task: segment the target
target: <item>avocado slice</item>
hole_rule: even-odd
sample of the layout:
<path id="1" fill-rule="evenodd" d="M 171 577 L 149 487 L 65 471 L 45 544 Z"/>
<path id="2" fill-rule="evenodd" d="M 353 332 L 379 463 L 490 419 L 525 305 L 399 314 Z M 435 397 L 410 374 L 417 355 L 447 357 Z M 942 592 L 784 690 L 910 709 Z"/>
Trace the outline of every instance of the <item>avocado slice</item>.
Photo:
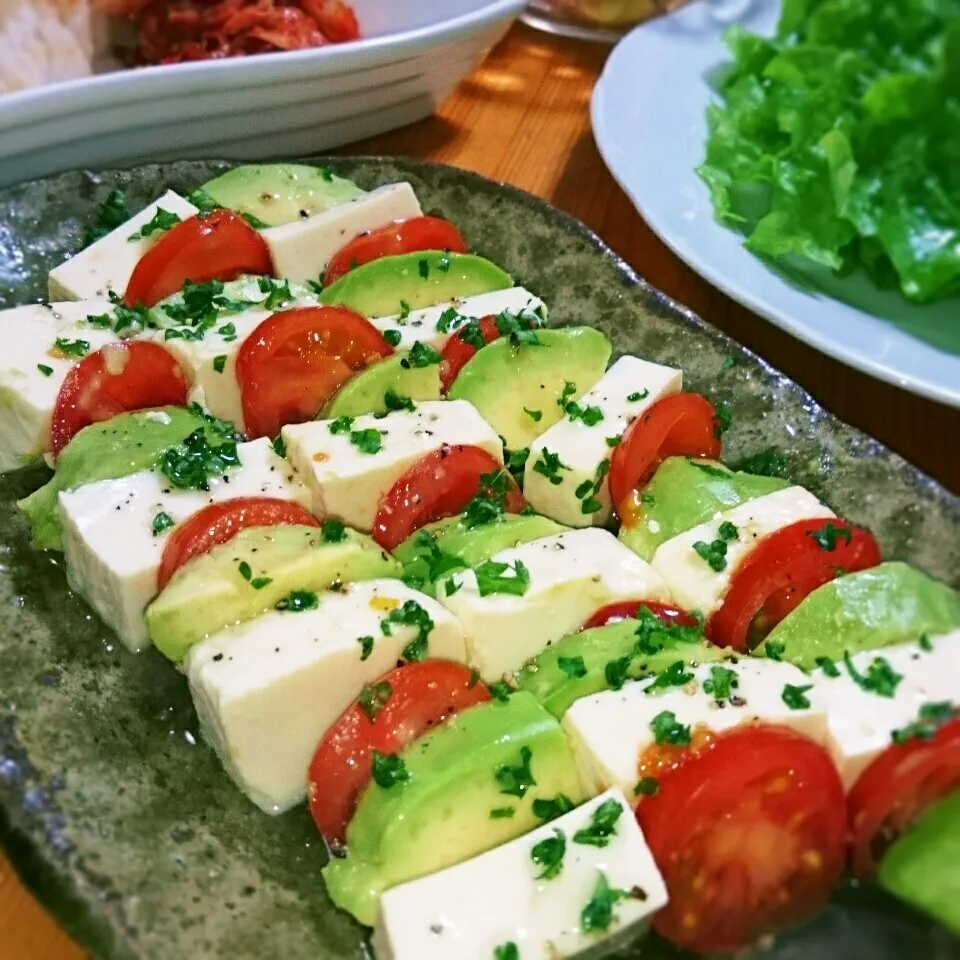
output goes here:
<path id="1" fill-rule="evenodd" d="M 323 419 L 333 419 L 343 416 L 353 417 L 369 414 L 383 414 L 398 408 L 397 404 L 405 399 L 412 401 L 437 400 L 441 399 L 440 367 L 438 363 L 430 363 L 424 366 L 412 366 L 409 361 L 409 350 L 392 355 L 364 369 L 349 380 L 331 399 L 322 413 Z"/>
<path id="2" fill-rule="evenodd" d="M 530 831 L 542 822 L 531 811 L 534 799 L 553 799 L 562 792 L 575 804 L 584 798 L 571 749 L 557 721 L 530 694 L 517 692 L 505 702 L 494 701 L 473 707 L 425 735 L 399 754 L 409 778 L 386 788 L 372 781 L 364 792 L 347 831 L 347 857 L 333 860 L 322 870 L 332 902 L 370 927 L 375 923 L 379 895 L 391 887 L 463 861 Z M 516 769 L 518 787 L 512 794 L 506 768 Z M 491 817 L 491 810 L 512 810 L 513 814 Z M 528 775 L 522 771 L 525 752 L 529 750 Z"/>
<path id="3" fill-rule="evenodd" d="M 890 893 L 933 916 L 951 930 L 960 935 L 960 853 L 960 790 L 956 790 L 928 809 L 912 829 L 897 840 L 881 860 L 878 873 L 879 884 Z"/>
<path id="4" fill-rule="evenodd" d="M 612 352 L 610 341 L 597 330 L 585 327 L 573 327 L 564 329 L 536 330 L 538 344 L 514 345 L 508 337 L 498 339 L 479 350 L 463 367 L 448 392 L 448 398 L 468 400 L 504 439 L 507 447 L 512 450 L 528 448 L 532 441 L 560 419 L 563 413 L 559 404 L 563 395 L 569 401 L 578 399 L 598 381 L 604 372 Z M 526 410 L 539 411 L 541 416 L 535 420 Z M 566 384 L 571 384 L 574 389 L 565 391 Z"/>
<path id="5" fill-rule="evenodd" d="M 640 502 L 632 513 L 629 522 L 621 527 L 618 539 L 649 563 L 660 544 L 707 521 L 719 512 L 725 511 L 756 498 L 789 487 L 789 482 L 778 478 L 733 471 L 716 461 L 679 457 L 671 457 L 664 460 L 644 490 Z"/>
<path id="6" fill-rule="evenodd" d="M 147 630 L 155 646 L 168 658 L 179 663 L 195 643 L 227 626 L 252 619 L 273 607 L 295 590 L 321 592 L 343 582 L 400 577 L 400 565 L 369 537 L 346 529 L 342 538 L 330 543 L 322 528 L 294 525 L 246 528 L 229 541 L 188 562 L 178 570 L 146 611 Z M 240 574 L 242 564 L 249 566 L 249 578 Z"/>
<path id="7" fill-rule="evenodd" d="M 153 467 L 162 452 L 183 442 L 185 438 L 209 422 L 198 408 L 165 407 L 152 411 L 142 411 L 120 414 L 106 421 L 91 425 L 78 432 L 61 452 L 57 460 L 55 474 L 48 483 L 16 504 L 30 523 L 34 544 L 41 549 L 62 550 L 62 527 L 58 506 L 59 493 L 74 490 L 93 482 L 124 477 Z"/>
<path id="8" fill-rule="evenodd" d="M 235 212 L 248 214 L 267 226 L 276 226 L 300 220 L 358 198 L 366 193 L 351 181 L 337 176 L 327 168 L 287 163 L 239 166 L 206 183 L 200 188 L 216 203 Z"/>
<path id="9" fill-rule="evenodd" d="M 344 306 L 367 318 L 391 316 L 407 310 L 418 310 L 449 301 L 509 288 L 514 285 L 511 277 L 495 264 L 479 256 L 432 251 L 423 251 L 377 259 L 353 269 L 321 292 L 320 300 L 323 304 Z"/>
<path id="10" fill-rule="evenodd" d="M 898 643 L 918 640 L 923 635 L 935 636 L 960 627 L 960 593 L 904 562 L 887 562 L 870 569 L 842 576 L 816 589 L 767 636 L 753 653 L 763 657 L 771 644 L 782 645 L 782 659 L 805 669 L 814 668 L 818 657 L 841 660 L 844 653 L 878 649 Z"/>
<path id="11" fill-rule="evenodd" d="M 625 657 L 632 658 L 626 675 L 632 679 L 656 674 L 680 660 L 687 665 L 724 660 L 734 652 L 693 638 L 697 634 L 690 630 L 673 631 L 666 629 L 656 632 L 650 641 L 656 646 L 664 645 L 654 654 L 640 654 L 636 648 L 638 622 L 631 619 L 569 635 L 547 648 L 517 674 L 519 689 L 532 693 L 558 721 L 576 700 L 612 688 L 605 671 L 607 664 Z"/>
<path id="12" fill-rule="evenodd" d="M 447 518 L 427 525 L 402 543 L 394 551 L 394 555 L 403 565 L 403 578 L 432 596 L 435 590 L 435 580 L 439 575 L 460 568 L 474 567 L 501 551 L 528 542 L 567 531 L 569 528 L 543 516 L 532 515 L 503 514 L 494 521 L 479 526 L 467 527 L 462 516 Z M 437 567 L 439 554 L 442 554 L 441 567 Z"/>

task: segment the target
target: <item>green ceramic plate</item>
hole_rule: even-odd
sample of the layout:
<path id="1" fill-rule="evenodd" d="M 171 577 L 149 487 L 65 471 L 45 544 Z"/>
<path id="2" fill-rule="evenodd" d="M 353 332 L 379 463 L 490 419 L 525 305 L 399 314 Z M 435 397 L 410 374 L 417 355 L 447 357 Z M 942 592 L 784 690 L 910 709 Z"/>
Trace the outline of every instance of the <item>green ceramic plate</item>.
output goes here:
<path id="1" fill-rule="evenodd" d="M 0 838 L 24 878 L 67 928 L 99 958 L 310 960 L 343 960 L 365 956 L 362 930 L 326 900 L 320 873 L 326 855 L 304 807 L 276 820 L 263 816 L 232 786 L 211 751 L 197 743 L 197 724 L 184 681 L 159 654 L 129 655 L 66 586 L 60 559 L 32 551 L 13 502 L 43 481 L 35 468 L 0 477 Z M 532 197 L 455 169 L 392 159 L 321 159 L 365 187 L 403 179 L 411 181 L 426 210 L 450 217 L 461 227 L 471 247 L 499 263 L 548 302 L 552 323 L 587 323 L 607 331 L 617 349 L 683 367 L 687 385 L 731 406 L 735 416 L 727 450 L 732 459 L 776 443 L 788 456 L 792 477 L 826 499 L 836 511 L 875 529 L 888 555 L 908 559 L 960 587 L 960 502 L 884 447 L 830 417 L 800 388 L 648 285 L 580 224 Z M 43 298 L 48 270 L 76 247 L 77 227 L 111 188 L 124 189 L 133 210 L 170 188 L 184 193 L 228 167 L 217 162 L 185 162 L 102 174 L 76 172 L 0 191 L 0 308 Z M 943 932 L 874 892 L 848 888 L 818 921 L 762 955 L 780 960 L 940 960 L 960 957 L 960 945 Z M 631 944 L 623 956 L 673 956 L 659 944 Z"/>

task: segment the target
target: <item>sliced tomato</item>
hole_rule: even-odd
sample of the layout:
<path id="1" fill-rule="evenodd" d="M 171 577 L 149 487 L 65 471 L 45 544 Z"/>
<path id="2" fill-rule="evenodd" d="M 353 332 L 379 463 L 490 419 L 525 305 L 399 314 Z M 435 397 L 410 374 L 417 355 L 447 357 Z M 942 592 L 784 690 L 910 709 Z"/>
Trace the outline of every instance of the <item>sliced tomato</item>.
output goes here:
<path id="1" fill-rule="evenodd" d="M 370 321 L 346 308 L 325 306 L 297 308 L 277 313 L 263 321 L 245 341 L 238 354 L 236 367 L 247 435 L 252 438 L 277 435 L 283 425 L 312 420 L 330 398 L 355 372 L 392 353 L 393 349 Z"/>
<path id="2" fill-rule="evenodd" d="M 848 803 L 854 870 L 862 878 L 871 878 L 882 855 L 897 837 L 921 816 L 928 807 L 951 792 L 960 788 L 960 718 L 954 710 L 954 717 L 944 723 L 929 738 L 915 737 L 902 743 L 891 743 L 859 776 L 848 797 Z"/>
<path id="3" fill-rule="evenodd" d="M 333 256 L 324 274 L 324 285 L 329 285 L 356 267 L 384 257 L 429 250 L 467 253 L 467 247 L 457 227 L 448 221 L 438 217 L 422 216 L 405 220 L 399 220 L 387 226 L 362 235 L 350 241 Z"/>
<path id="4" fill-rule="evenodd" d="M 488 688 L 464 665 L 441 660 L 408 663 L 390 671 L 374 685 L 387 684 L 382 690 L 385 700 L 372 718 L 357 701 L 347 709 L 326 733 L 315 754 L 309 770 L 308 793 L 310 809 L 318 828 L 328 843 L 336 849 L 343 846 L 347 827 L 362 793 L 370 781 L 373 752 L 394 753 L 401 751 L 418 737 L 454 714 L 491 699 Z"/>
<path id="5" fill-rule="evenodd" d="M 630 424 L 612 455 L 609 482 L 612 501 L 620 516 L 624 516 L 624 503 L 634 490 L 643 487 L 651 477 L 662 460 L 670 456 L 685 456 L 714 459 L 720 456 L 722 446 L 718 434 L 715 407 L 704 396 L 693 393 L 680 393 L 660 400 L 653 404 Z"/>
<path id="6" fill-rule="evenodd" d="M 441 365 L 440 369 L 442 390 L 445 394 L 456 378 L 462 368 L 477 352 L 478 347 L 464 339 L 464 331 L 461 329 L 448 339 L 441 353 Z M 491 343 L 502 335 L 497 328 L 494 316 L 490 315 L 479 319 L 479 331 L 485 343 Z"/>
<path id="7" fill-rule="evenodd" d="M 881 553 L 877 541 L 868 530 L 833 518 L 800 521 L 783 528 L 760 542 L 733 573 L 731 584 L 721 606 L 707 622 L 706 637 L 718 646 L 730 646 L 742 652 L 756 645 L 812 591 L 842 574 L 870 568 L 880 563 Z M 820 541 L 833 542 L 832 550 L 821 546 Z M 825 536 L 828 526 L 833 527 L 832 536 Z"/>
<path id="8" fill-rule="evenodd" d="M 320 526 L 317 519 L 300 505 L 269 497 L 242 497 L 208 505 L 177 526 L 172 532 L 165 545 L 158 573 L 158 590 L 162 590 L 177 570 L 196 557 L 207 553 L 215 547 L 229 541 L 245 528 L 284 525 Z"/>
<path id="9" fill-rule="evenodd" d="M 186 281 L 197 283 L 214 280 L 229 281 L 243 274 L 272 275 L 273 267 L 269 249 L 264 239 L 239 216 L 227 210 L 219 209 L 206 214 L 199 214 L 176 225 L 150 247 L 136 265 L 124 295 L 124 303 L 131 308 L 139 304 L 149 307 L 182 289 Z"/>
<path id="10" fill-rule="evenodd" d="M 679 946 L 704 954 L 733 953 L 753 945 L 762 937 L 811 916 L 823 906 L 844 870 L 846 830 L 844 790 L 830 757 L 818 744 L 785 728 L 751 724 L 713 736 L 693 756 L 660 774 L 658 792 L 637 802 L 637 818 L 667 886 L 670 902 L 651 921 L 657 932 Z"/>
<path id="11" fill-rule="evenodd" d="M 655 617 L 667 626 L 695 627 L 699 625 L 697 618 L 674 605 L 645 600 L 616 601 L 598 609 L 584 624 L 581 630 L 610 625 L 628 619 L 637 619 L 640 608 L 645 608 Z"/>
<path id="12" fill-rule="evenodd" d="M 503 507 L 509 513 L 519 513 L 526 505 L 525 498 L 507 469 L 491 455 L 481 448 L 469 445 L 445 446 L 421 458 L 397 480 L 381 501 L 374 522 L 373 537 L 384 549 L 392 550 L 425 524 L 462 512 L 472 498 L 480 492 L 481 479 L 485 474 L 498 473 L 506 486 Z"/>
<path id="13" fill-rule="evenodd" d="M 60 389 L 53 412 L 51 428 L 51 448 L 54 455 L 59 454 L 76 433 L 85 427 L 125 412 L 164 406 L 182 406 L 186 404 L 189 385 L 186 375 L 171 353 L 158 344 L 147 341 L 135 341 L 110 344 L 88 355 L 69 371 Z"/>

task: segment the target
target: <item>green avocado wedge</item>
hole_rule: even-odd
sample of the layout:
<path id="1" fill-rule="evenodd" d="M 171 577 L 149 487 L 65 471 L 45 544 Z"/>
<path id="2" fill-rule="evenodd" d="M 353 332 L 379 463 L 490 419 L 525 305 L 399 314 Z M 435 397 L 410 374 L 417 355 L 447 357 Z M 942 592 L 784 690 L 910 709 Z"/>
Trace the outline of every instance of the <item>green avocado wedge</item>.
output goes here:
<path id="1" fill-rule="evenodd" d="M 391 316 L 407 310 L 419 310 L 449 301 L 509 288 L 514 284 L 511 277 L 497 265 L 479 256 L 431 251 L 424 251 L 376 259 L 353 269 L 321 292 L 320 299 L 323 304 L 344 306 L 365 317 L 372 318 Z"/>
<path id="2" fill-rule="evenodd" d="M 293 591 L 323 592 L 343 582 L 399 577 L 401 567 L 370 538 L 329 521 L 318 528 L 296 525 L 246 528 L 231 540 L 188 562 L 178 570 L 146 611 L 146 624 L 152 641 L 159 651 L 175 662 L 181 661 L 196 642 L 230 625 L 249 620 L 274 607 Z"/>
<path id="3" fill-rule="evenodd" d="M 410 364 L 408 350 L 392 355 L 366 368 L 351 378 L 331 399 L 322 413 L 323 419 L 333 419 L 344 416 L 353 417 L 369 414 L 384 414 L 392 410 L 402 409 L 410 402 L 441 399 L 440 365 L 432 362 L 422 366 Z"/>
<path id="4" fill-rule="evenodd" d="M 629 524 L 621 527 L 618 538 L 642 558 L 649 562 L 660 545 L 670 539 L 707 521 L 717 513 L 730 509 L 748 501 L 789 486 L 788 482 L 778 478 L 733 471 L 717 462 L 683 457 L 670 457 L 663 461 L 645 489 Z"/>
<path id="5" fill-rule="evenodd" d="M 818 658 L 842 659 L 844 654 L 881 648 L 902 642 L 918 640 L 923 634 L 932 637 L 960 627 L 960 593 L 904 562 L 887 562 L 870 569 L 839 577 L 815 590 L 767 636 L 753 653 L 763 657 L 772 643 L 782 646 L 780 658 L 805 669 L 813 669 Z"/>
<path id="6" fill-rule="evenodd" d="M 890 893 L 931 915 L 956 933 L 960 934 L 960 803 L 960 790 L 955 790 L 924 813 L 919 821 L 887 851 L 880 863 L 878 875 L 879 884 Z"/>
<path id="7" fill-rule="evenodd" d="M 239 166 L 204 184 L 200 189 L 218 205 L 253 218 L 266 226 L 276 226 L 301 220 L 363 196 L 365 192 L 351 181 L 335 175 L 328 168 L 288 163 Z M 203 203 L 194 203 L 202 209 Z"/>
<path id="8" fill-rule="evenodd" d="M 517 673 L 518 688 L 533 694 L 558 721 L 576 700 L 612 688 L 612 673 L 606 668 L 625 659 L 630 662 L 625 671 L 618 671 L 624 680 L 655 675 L 680 660 L 686 665 L 722 661 L 734 652 L 702 641 L 700 631 L 688 628 L 670 628 L 658 625 L 649 630 L 644 643 L 639 643 L 638 621 L 630 619 L 610 625 L 589 629 L 565 637 L 546 649 Z"/>
<path id="9" fill-rule="evenodd" d="M 43 549 L 62 550 L 62 528 L 58 507 L 58 495 L 97 481 L 121 478 L 153 467 L 162 452 L 183 442 L 185 438 L 210 422 L 198 408 L 165 407 L 154 411 L 143 411 L 121 414 L 103 423 L 94 424 L 79 431 L 61 452 L 57 460 L 55 473 L 48 483 L 17 503 L 17 507 L 29 520 L 34 544 Z"/>
<path id="10" fill-rule="evenodd" d="M 562 417 L 561 401 L 576 401 L 602 377 L 612 353 L 610 341 L 598 330 L 587 327 L 571 327 L 557 330 L 536 330 L 537 343 L 514 345 L 509 337 L 502 337 L 482 348 L 464 365 L 448 391 L 448 398 L 468 400 L 504 439 L 509 450 L 527 449 L 534 440 Z M 539 411 L 540 417 L 532 417 L 527 411 Z"/>
<path id="11" fill-rule="evenodd" d="M 535 799 L 552 799 L 562 793 L 575 804 L 584 798 L 572 751 L 557 721 L 528 693 L 515 693 L 506 702 L 494 701 L 471 708 L 422 737 L 398 755 L 407 778 L 384 787 L 374 780 L 366 788 L 347 831 L 347 853 L 344 859 L 333 859 L 322 872 L 332 901 L 366 925 L 374 925 L 379 895 L 393 886 L 463 861 L 530 831 L 541 823 L 532 810 Z M 513 812 L 491 816 L 492 810 Z"/>

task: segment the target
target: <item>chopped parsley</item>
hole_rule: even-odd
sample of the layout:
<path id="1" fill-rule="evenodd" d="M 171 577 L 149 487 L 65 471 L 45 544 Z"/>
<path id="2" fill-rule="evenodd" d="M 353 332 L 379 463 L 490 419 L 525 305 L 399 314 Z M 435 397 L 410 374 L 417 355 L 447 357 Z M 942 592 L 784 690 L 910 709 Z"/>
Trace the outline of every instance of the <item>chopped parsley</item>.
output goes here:
<path id="1" fill-rule="evenodd" d="M 531 768 L 532 750 L 527 746 L 522 746 L 520 750 L 520 759 L 517 765 L 502 764 L 495 769 L 494 776 L 501 793 L 522 799 L 530 788 L 536 784 Z"/>
<path id="2" fill-rule="evenodd" d="M 282 436 L 278 435 L 272 442 L 271 445 L 276 455 L 282 458 L 286 458 L 287 452 L 286 444 Z"/>
<path id="3" fill-rule="evenodd" d="M 648 796 L 656 796 L 659 791 L 659 780 L 649 776 L 644 776 L 636 784 L 634 790 L 637 795 Z"/>
<path id="4" fill-rule="evenodd" d="M 527 408 L 523 408 L 525 413 L 535 422 L 540 422 L 543 415 L 542 410 L 531 410 Z"/>
<path id="5" fill-rule="evenodd" d="M 810 531 L 808 534 L 817 544 L 822 550 L 830 552 L 835 550 L 839 539 L 843 539 L 845 543 L 849 544 L 853 533 L 849 527 L 838 527 L 828 520 L 823 527 L 817 531 Z"/>
<path id="6" fill-rule="evenodd" d="M 932 652 L 933 648 L 932 642 L 927 634 L 922 634 L 917 642 L 920 649 L 926 652 Z"/>
<path id="7" fill-rule="evenodd" d="M 219 355 L 214 358 L 212 363 L 213 369 L 219 374 L 223 374 L 227 360 L 227 355 Z"/>
<path id="8" fill-rule="evenodd" d="M 520 448 L 516 450 L 505 449 L 505 464 L 518 484 L 522 484 L 524 476 L 526 463 L 530 455 L 530 448 Z"/>
<path id="9" fill-rule="evenodd" d="M 392 347 L 398 346 L 402 339 L 402 335 L 399 330 L 389 329 L 383 332 L 383 336 L 387 343 Z"/>
<path id="10" fill-rule="evenodd" d="M 488 560 L 476 567 L 474 571 L 476 576 L 478 590 L 481 597 L 496 594 L 507 594 L 519 596 L 523 596 L 529 587 L 530 577 L 528 568 L 519 559 L 512 564 Z M 510 570 L 512 574 L 507 575 Z"/>
<path id="11" fill-rule="evenodd" d="M 870 664 L 865 674 L 861 674 L 853 665 L 849 652 L 844 652 L 844 661 L 849 675 L 864 691 L 873 693 L 879 696 L 890 698 L 894 696 L 897 687 L 903 678 L 894 670 L 886 659 L 878 656 Z"/>
<path id="12" fill-rule="evenodd" d="M 368 428 L 358 431 L 351 431 L 349 437 L 351 444 L 358 448 L 359 451 L 365 454 L 373 455 L 379 452 L 382 448 L 382 442 L 383 432 L 374 428 Z"/>
<path id="13" fill-rule="evenodd" d="M 594 809 L 589 826 L 575 832 L 573 836 L 573 842 L 602 848 L 608 846 L 611 837 L 616 835 L 616 825 L 624 811 L 623 807 L 616 799 L 608 799 Z"/>
<path id="14" fill-rule="evenodd" d="M 734 689 L 738 686 L 738 679 L 735 671 L 725 667 L 714 665 L 711 669 L 711 676 L 703 684 L 704 693 L 712 694 L 717 701 L 724 700 L 731 698 Z"/>
<path id="15" fill-rule="evenodd" d="M 386 618 L 381 621 L 381 631 L 386 636 L 390 636 L 394 625 L 415 627 L 418 635 L 403 648 L 403 659 L 418 662 L 425 660 L 429 636 L 433 629 L 434 624 L 428 612 L 414 600 L 407 600 L 403 605 L 390 611 Z"/>
<path id="16" fill-rule="evenodd" d="M 358 696 L 357 704 L 372 724 L 389 699 L 394 689 L 388 681 L 380 681 L 372 685 L 365 685 Z"/>
<path id="17" fill-rule="evenodd" d="M 188 280 L 184 284 L 178 301 L 163 304 L 161 309 L 173 322 L 191 329 L 187 330 L 176 330 L 168 329 L 165 333 L 165 339 L 202 340 L 207 330 L 216 326 L 220 312 L 237 313 L 255 305 L 259 301 L 231 300 L 224 295 L 224 282 L 217 280 L 194 283 Z M 236 325 L 230 324 L 227 328 L 226 338 L 236 339 Z M 149 319 L 145 317 L 143 322 L 149 326 Z"/>
<path id="18" fill-rule="evenodd" d="M 597 496 L 610 469 L 610 460 L 605 458 L 597 464 L 593 482 L 586 480 L 578 486 L 575 492 L 577 498 L 581 500 L 581 513 L 586 514 L 592 514 L 601 510 L 603 505 Z"/>
<path id="19" fill-rule="evenodd" d="M 489 811 L 489 819 L 505 819 L 512 818 L 515 814 L 515 808 L 507 806 L 508 807 L 502 807 L 494 808 Z"/>
<path id="20" fill-rule="evenodd" d="M 781 697 L 784 703 L 792 710 L 808 709 L 811 705 L 809 698 L 805 695 L 813 688 L 813 685 L 797 686 L 799 685 L 786 684 L 782 690 Z"/>
<path id="21" fill-rule="evenodd" d="M 319 600 L 318 595 L 314 592 L 303 590 L 294 590 L 285 598 L 280 600 L 275 606 L 276 610 L 294 612 L 306 612 L 316 609 L 319 605 Z"/>
<path id="22" fill-rule="evenodd" d="M 236 441 L 232 435 L 225 436 L 226 431 L 213 422 L 210 427 L 201 427 L 189 435 L 180 445 L 168 449 L 161 454 L 158 463 L 160 471 L 175 488 L 183 490 L 195 490 L 208 491 L 210 478 L 225 475 L 230 469 L 240 465 Z M 207 438 L 208 431 L 212 434 L 221 434 L 213 437 L 213 442 Z"/>
<path id="23" fill-rule="evenodd" d="M 595 426 L 604 420 L 604 414 L 601 408 L 594 406 L 582 406 L 570 399 L 578 392 L 577 384 L 566 380 L 561 395 L 557 402 L 561 409 L 568 417 L 571 422 L 579 420 L 589 427 Z"/>
<path id="24" fill-rule="evenodd" d="M 767 641 L 765 644 L 765 654 L 768 659 L 780 661 L 787 646 L 784 643 L 776 641 Z"/>
<path id="25" fill-rule="evenodd" d="M 154 517 L 151 526 L 152 533 L 154 537 L 158 536 L 170 529 L 176 524 L 173 518 L 166 512 L 160 511 Z"/>
<path id="26" fill-rule="evenodd" d="M 436 323 L 436 331 L 443 333 L 449 333 L 462 326 L 468 322 L 468 318 L 462 315 L 453 307 L 449 307 L 443 311 Z"/>
<path id="27" fill-rule="evenodd" d="M 556 829 L 553 836 L 546 838 L 533 846 L 530 852 L 530 856 L 533 863 L 543 871 L 537 876 L 537 880 L 551 880 L 560 875 L 566 850 L 566 839 L 562 831 Z"/>
<path id="28" fill-rule="evenodd" d="M 93 222 L 85 228 L 81 244 L 84 248 L 88 247 L 125 223 L 130 217 L 123 192 L 119 190 L 112 190 L 101 205 Z"/>
<path id="29" fill-rule="evenodd" d="M 292 301 L 294 297 L 289 286 L 289 280 L 284 280 L 282 283 L 269 277 L 259 277 L 257 282 L 260 292 L 266 294 L 266 299 L 260 304 L 264 310 L 274 310 Z"/>
<path id="30" fill-rule="evenodd" d="M 354 417 L 342 416 L 331 421 L 328 426 L 329 432 L 334 435 L 338 435 L 344 433 L 348 433 L 352 430 Z"/>
<path id="31" fill-rule="evenodd" d="M 638 402 L 646 399 L 649 395 L 649 389 L 646 388 L 641 391 L 637 391 L 630 394 L 627 398 L 628 402 Z"/>
<path id="32" fill-rule="evenodd" d="M 670 744 L 680 746 L 688 746 L 691 742 L 691 734 L 690 727 L 679 723 L 673 711 L 663 711 L 653 718 L 650 724 L 650 728 L 654 734 L 656 744 Z"/>
<path id="33" fill-rule="evenodd" d="M 70 340 L 66 338 L 57 337 L 54 344 L 54 349 L 67 358 L 74 359 L 81 359 L 87 355 L 90 351 L 90 342 L 80 339 Z"/>
<path id="34" fill-rule="evenodd" d="M 560 470 L 570 470 L 570 467 L 562 463 L 558 455 L 544 448 L 541 452 L 541 456 L 539 460 L 534 463 L 533 470 L 548 479 L 552 485 L 558 485 L 562 483 L 562 478 L 559 474 Z"/>
<path id="35" fill-rule="evenodd" d="M 682 687 L 694 679 L 694 674 L 685 670 L 685 663 L 681 660 L 673 663 L 659 673 L 654 680 L 646 689 L 647 694 L 670 687 Z"/>
<path id="36" fill-rule="evenodd" d="M 493 697 L 498 701 L 502 702 L 506 702 L 514 691 L 513 688 L 503 681 L 496 681 L 488 684 L 488 689 Z"/>
<path id="37" fill-rule="evenodd" d="M 494 323 L 500 336 L 508 338 L 512 347 L 517 348 L 521 346 L 540 346 L 541 342 L 535 331 L 541 324 L 540 319 L 535 315 L 524 312 L 516 314 L 505 311 L 494 317 Z"/>
<path id="38" fill-rule="evenodd" d="M 400 301 L 400 309 L 398 315 L 398 322 L 402 323 L 404 321 L 408 318 L 411 312 L 411 306 L 406 300 L 402 299 Z"/>
<path id="39" fill-rule="evenodd" d="M 821 669 L 825 676 L 832 678 L 838 678 L 840 675 L 840 671 L 833 660 L 826 656 L 820 656 L 815 659 L 816 665 Z"/>
<path id="40" fill-rule="evenodd" d="M 419 274 L 422 279 L 427 279 L 429 276 L 429 261 L 425 258 L 418 260 L 418 266 Z"/>
<path id="41" fill-rule="evenodd" d="M 558 667 L 568 678 L 577 679 L 586 676 L 587 670 L 583 657 L 580 655 L 570 657 L 560 656 L 557 661 Z"/>
<path id="42" fill-rule="evenodd" d="M 604 439 L 608 447 L 615 448 L 621 444 L 622 440 L 622 436 L 611 436 Z"/>
<path id="43" fill-rule="evenodd" d="M 459 556 L 442 551 L 438 545 L 436 536 L 428 530 L 420 530 L 415 536 L 414 543 L 417 548 L 427 551 L 418 558 L 427 564 L 427 576 L 430 581 L 436 581 L 445 574 L 458 569 L 462 569 L 466 564 Z"/>
<path id="44" fill-rule="evenodd" d="M 357 638 L 357 640 L 361 648 L 361 653 L 360 660 L 364 661 L 369 658 L 373 650 L 374 644 L 374 637 L 370 635 Z"/>
<path id="45" fill-rule="evenodd" d="M 131 235 L 127 240 L 134 242 L 150 236 L 156 232 L 167 232 L 182 221 L 180 216 L 158 207 L 152 219 Z"/>
<path id="46" fill-rule="evenodd" d="M 261 577 L 253 578 L 249 581 L 253 589 L 259 590 L 264 588 L 273 582 L 272 578 L 264 576 Z"/>
<path id="47" fill-rule="evenodd" d="M 701 640 L 702 626 L 694 626 L 668 625 L 659 620 L 646 606 L 639 606 L 637 614 L 638 627 L 637 625 L 634 652 L 638 656 L 652 656 L 661 651 L 682 642 L 697 642 Z"/>
<path id="48" fill-rule="evenodd" d="M 324 543 L 338 543 L 346 539 L 346 527 L 344 523 L 337 519 L 331 518 L 323 521 L 321 525 L 321 537 Z"/>
<path id="49" fill-rule="evenodd" d="M 734 470 L 760 476 L 781 477 L 785 474 L 787 465 L 785 456 L 777 447 L 769 447 L 745 458 L 733 466 Z"/>
<path id="50" fill-rule="evenodd" d="M 580 918 L 581 929 L 586 933 L 599 933 L 608 930 L 614 919 L 613 909 L 620 901 L 634 897 L 633 893 L 621 889 L 611 888 L 604 873 L 599 871 L 598 880 L 590 899 L 581 911 Z"/>
<path id="51" fill-rule="evenodd" d="M 532 804 L 532 811 L 535 816 L 545 822 L 551 821 L 573 810 L 576 806 L 565 794 L 561 793 L 553 798 L 536 798 Z"/>
<path id="52" fill-rule="evenodd" d="M 726 355 L 721 365 L 721 371 L 727 371 L 737 366 L 740 360 L 734 355 Z"/>
<path id="53" fill-rule="evenodd" d="M 217 334 L 221 336 L 225 342 L 234 342 L 237 338 L 236 327 L 233 322 L 228 322 L 217 329 Z"/>
<path id="54" fill-rule="evenodd" d="M 520 955 L 519 950 L 515 942 L 510 941 L 497 946 L 494 950 L 493 960 L 520 960 Z"/>
<path id="55" fill-rule="evenodd" d="M 42 364 L 37 364 L 37 369 L 43 376 L 48 377 L 52 375 L 54 371 L 52 367 L 41 363 Z"/>
<path id="56" fill-rule="evenodd" d="M 606 682 L 611 689 L 618 690 L 622 688 L 627 679 L 632 660 L 631 656 L 627 655 L 605 663 L 604 674 Z"/>
<path id="57" fill-rule="evenodd" d="M 410 775 L 402 758 L 395 754 L 383 754 L 374 748 L 371 766 L 372 778 L 376 784 L 385 789 L 389 789 L 410 779 Z"/>
<path id="58" fill-rule="evenodd" d="M 466 529 L 471 529 L 497 521 L 505 511 L 505 501 L 512 488 L 509 475 L 506 470 L 500 468 L 480 475 L 477 493 L 471 499 L 464 510 L 461 522 Z"/>
<path id="59" fill-rule="evenodd" d="M 715 404 L 714 429 L 715 438 L 719 439 L 731 426 L 733 421 L 733 415 L 729 405 L 723 402 Z"/>
<path id="60" fill-rule="evenodd" d="M 401 366 L 405 369 L 416 368 L 423 368 L 440 363 L 442 359 L 441 355 L 436 349 L 429 345 L 420 341 L 416 341 L 411 348 L 407 356 L 400 361 Z"/>
<path id="61" fill-rule="evenodd" d="M 904 728 L 893 731 L 892 738 L 895 743 L 903 744 L 912 739 L 930 740 L 944 724 L 953 719 L 957 712 L 953 704 L 948 701 L 926 703 L 920 706 L 917 720 Z"/>

